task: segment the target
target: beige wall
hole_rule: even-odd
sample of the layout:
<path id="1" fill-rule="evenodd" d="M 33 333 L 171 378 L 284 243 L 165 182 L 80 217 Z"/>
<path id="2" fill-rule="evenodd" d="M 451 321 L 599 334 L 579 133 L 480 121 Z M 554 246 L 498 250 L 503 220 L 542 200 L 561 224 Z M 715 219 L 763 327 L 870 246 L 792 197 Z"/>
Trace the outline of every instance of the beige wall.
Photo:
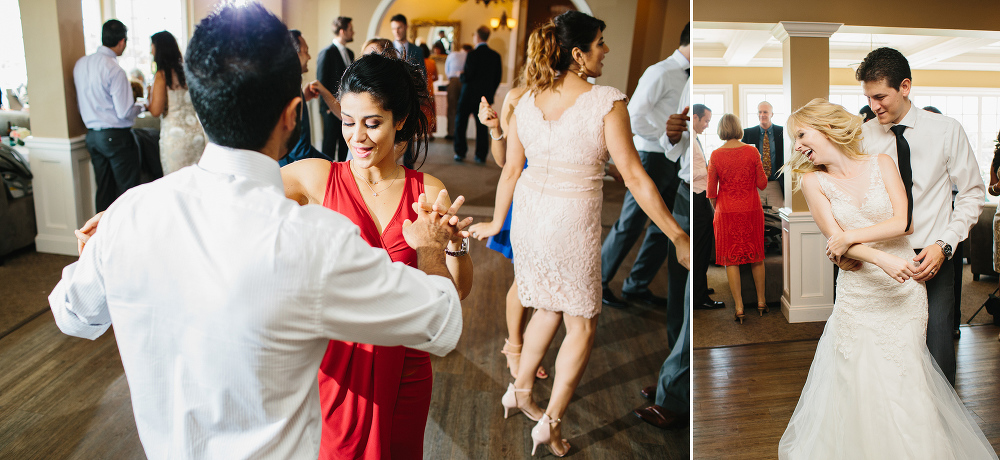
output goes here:
<path id="1" fill-rule="evenodd" d="M 640 77 L 647 67 L 668 57 L 675 51 L 679 44 L 679 38 L 684 27 L 690 20 L 690 2 L 686 0 L 638 0 L 637 7 L 627 81 L 626 93 L 631 95 L 635 88 Z"/>
<path id="2" fill-rule="evenodd" d="M 732 84 L 734 113 L 741 114 L 739 96 L 739 84 L 753 84 L 782 85 L 782 68 L 740 67 L 716 67 L 698 66 L 693 69 L 693 73 L 696 77 L 696 84 Z M 1000 72 L 978 71 L 912 70 L 915 91 L 919 92 L 919 86 L 937 87 L 1000 88 Z M 860 85 L 854 78 L 854 71 L 848 68 L 830 68 L 830 85 L 858 86 L 860 95 Z"/>
<path id="3" fill-rule="evenodd" d="M 969 30 L 1000 30 L 997 20 L 1000 15 L 1000 3 L 996 0 L 967 0 L 944 2 L 937 0 L 911 0 L 903 2 L 860 0 L 842 0 L 838 2 L 787 0 L 759 0 L 742 2 L 730 0 L 697 0 L 694 15 L 695 21 L 720 22 L 774 23 L 784 21 L 828 22 L 862 26 Z"/>

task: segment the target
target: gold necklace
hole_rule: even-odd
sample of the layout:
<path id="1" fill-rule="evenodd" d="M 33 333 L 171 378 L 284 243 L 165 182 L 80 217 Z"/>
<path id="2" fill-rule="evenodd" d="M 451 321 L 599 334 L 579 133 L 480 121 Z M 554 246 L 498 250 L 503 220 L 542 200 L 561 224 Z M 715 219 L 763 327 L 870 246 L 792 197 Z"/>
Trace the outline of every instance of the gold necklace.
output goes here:
<path id="1" fill-rule="evenodd" d="M 377 197 L 379 192 L 381 193 L 390 188 L 398 177 L 399 167 L 397 163 L 392 179 L 389 181 L 389 185 L 382 189 L 377 191 L 373 187 L 373 186 L 385 181 L 385 177 L 377 181 L 370 182 L 362 177 L 354 170 L 353 165 L 353 160 L 348 164 L 351 170 L 353 175 L 364 182 L 368 187 L 372 191 L 373 197 Z"/>

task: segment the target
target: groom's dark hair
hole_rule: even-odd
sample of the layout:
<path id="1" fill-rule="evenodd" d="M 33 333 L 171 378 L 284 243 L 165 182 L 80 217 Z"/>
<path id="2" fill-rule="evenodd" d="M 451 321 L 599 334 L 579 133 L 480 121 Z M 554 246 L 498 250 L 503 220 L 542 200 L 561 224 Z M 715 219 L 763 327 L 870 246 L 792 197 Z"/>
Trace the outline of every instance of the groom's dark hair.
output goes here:
<path id="1" fill-rule="evenodd" d="M 882 47 L 870 52 L 858 67 L 856 73 L 856 80 L 860 82 L 878 82 L 884 79 L 887 85 L 898 91 L 903 80 L 908 79 L 912 80 L 911 71 L 907 59 L 897 50 L 887 47 Z"/>
<path id="2" fill-rule="evenodd" d="M 284 109 L 293 98 L 300 96 L 301 65 L 287 27 L 277 18 L 256 2 L 238 6 L 230 5 L 222 7 L 201 21 L 190 40 L 185 59 L 185 72 L 192 103 L 210 142 L 227 147 L 259 151 L 266 144 Z"/>

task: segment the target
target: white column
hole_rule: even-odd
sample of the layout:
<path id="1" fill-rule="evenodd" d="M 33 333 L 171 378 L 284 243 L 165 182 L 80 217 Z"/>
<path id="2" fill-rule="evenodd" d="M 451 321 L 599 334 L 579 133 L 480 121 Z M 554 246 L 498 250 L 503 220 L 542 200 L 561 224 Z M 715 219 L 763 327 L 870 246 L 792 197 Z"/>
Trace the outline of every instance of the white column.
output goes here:
<path id="1" fill-rule="evenodd" d="M 32 182 L 37 225 L 36 248 L 38 252 L 77 256 L 77 240 L 73 232 L 95 214 L 95 180 L 85 142 L 85 136 L 77 136 L 70 139 L 29 137 L 25 143 L 30 152 L 30 165 L 34 178 Z"/>
<path id="2" fill-rule="evenodd" d="M 791 323 L 827 320 L 833 309 L 834 297 L 834 267 L 825 254 L 826 238 L 819 229 L 809 212 L 793 212 L 788 208 L 782 208 L 780 214 L 782 219 L 783 245 L 783 278 L 782 311 L 787 320 Z"/>

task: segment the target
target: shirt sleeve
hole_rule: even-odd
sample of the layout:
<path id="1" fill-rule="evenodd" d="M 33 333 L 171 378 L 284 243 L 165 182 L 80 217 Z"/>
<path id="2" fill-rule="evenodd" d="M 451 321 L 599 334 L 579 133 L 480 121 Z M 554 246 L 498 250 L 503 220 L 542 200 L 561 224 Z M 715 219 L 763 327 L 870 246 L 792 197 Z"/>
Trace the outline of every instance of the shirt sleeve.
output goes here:
<path id="1" fill-rule="evenodd" d="M 384 250 L 372 248 L 358 234 L 357 226 L 351 230 L 339 233 L 334 254 L 328 253 L 321 284 L 320 324 L 323 332 L 328 338 L 387 346 L 401 345 L 442 356 L 454 349 L 462 331 L 462 312 L 459 297 L 452 281 L 443 277 L 430 275 L 401 263 L 393 263 Z"/>
<path id="2" fill-rule="evenodd" d="M 78 261 L 71 264 L 63 269 L 62 278 L 50 294 L 48 300 L 57 325 L 62 332 L 68 335 L 94 340 L 102 335 L 112 324 L 106 298 L 104 281 L 99 260 L 102 233 L 98 232 L 90 239 Z"/>
<path id="3" fill-rule="evenodd" d="M 664 98 L 669 91 L 666 75 L 652 75 L 646 72 L 639 80 L 635 91 L 628 105 L 628 110 L 631 122 L 632 133 L 648 140 L 657 141 L 666 126 L 654 126 L 648 117 L 649 114 L 654 112 L 654 108 L 657 102 Z M 671 108 L 670 113 L 674 112 L 677 108 Z"/>
<path id="4" fill-rule="evenodd" d="M 134 120 L 142 111 L 142 106 L 134 101 L 131 86 L 125 73 L 121 68 L 116 66 L 116 68 L 112 68 L 109 77 L 109 90 L 117 117 L 122 120 Z"/>
<path id="5" fill-rule="evenodd" d="M 977 222 L 985 201 L 985 185 L 981 176 L 976 159 L 966 133 L 956 122 L 952 129 L 952 140 L 949 144 L 954 146 L 948 158 L 948 173 L 952 183 L 956 185 L 958 190 L 947 231 L 939 238 L 953 248 L 968 236 L 971 227 Z"/>

